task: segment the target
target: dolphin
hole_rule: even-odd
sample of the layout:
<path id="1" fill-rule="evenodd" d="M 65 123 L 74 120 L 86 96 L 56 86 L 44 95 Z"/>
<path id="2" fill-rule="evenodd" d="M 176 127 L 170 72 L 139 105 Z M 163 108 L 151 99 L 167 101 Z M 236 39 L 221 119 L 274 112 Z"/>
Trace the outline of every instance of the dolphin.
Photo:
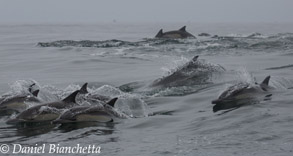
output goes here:
<path id="1" fill-rule="evenodd" d="M 194 56 L 192 59 L 174 72 L 169 75 L 159 79 L 155 80 L 151 85 L 153 87 L 159 87 L 157 86 L 169 87 L 186 86 L 190 85 L 207 83 L 208 79 L 209 79 L 209 75 L 216 71 L 220 71 L 224 70 L 224 68 L 219 66 L 213 66 L 205 64 L 199 61 L 198 58 L 200 56 Z"/>
<path id="2" fill-rule="evenodd" d="M 79 92 L 79 90 L 77 90 L 65 98 L 61 101 L 59 101 L 48 103 L 43 104 L 35 106 L 29 108 L 17 115 L 15 119 L 8 120 L 7 123 L 8 124 L 18 123 L 22 123 L 41 122 L 52 121 L 58 118 L 61 113 L 62 110 L 60 109 L 64 109 L 69 108 L 77 104 L 75 99 L 76 97 Z"/>
<path id="3" fill-rule="evenodd" d="M 192 68 L 196 68 L 196 62 L 198 61 L 198 57 L 200 56 L 194 56 L 191 61 L 190 61 L 184 65 L 182 67 L 171 74 L 162 78 L 155 80 L 152 84 L 152 86 L 165 86 L 169 87 L 174 86 L 176 82 L 181 81 L 183 81 L 189 77 L 190 76 L 183 74 L 186 72 L 188 72 L 188 70 L 192 70 Z"/>
<path id="4" fill-rule="evenodd" d="M 160 30 L 155 37 L 156 38 L 160 38 L 175 39 L 193 38 L 195 38 L 195 36 L 194 36 L 188 32 L 186 30 L 186 26 L 184 26 L 178 30 L 170 31 L 163 33 L 163 29 L 160 29 Z"/>
<path id="5" fill-rule="evenodd" d="M 24 95 L 8 96 L 8 95 L 1 98 L 0 103 L 0 109 L 1 113 L 7 114 L 11 114 L 15 112 L 20 112 L 24 110 L 28 107 L 27 103 L 40 103 L 41 101 L 37 98 L 39 91 L 40 90 L 37 90 L 33 91 L 32 88 L 35 84 L 34 82 L 32 85 L 30 85 L 28 89 L 29 93 L 28 95 Z"/>
<path id="6" fill-rule="evenodd" d="M 32 90 L 33 88 L 33 86 L 37 85 L 34 83 L 31 85 L 30 85 L 28 89 L 29 93 L 34 95 L 35 93 L 37 97 L 38 91 L 34 91 Z M 6 94 L 5 94 L 1 96 L 0 99 L 0 103 L 4 102 L 2 101 L 9 99 L 7 98 L 12 98 L 10 97 L 14 95 Z"/>
<path id="7" fill-rule="evenodd" d="M 41 102 L 37 97 L 39 90 L 35 90 L 31 95 L 20 95 L 8 98 L 3 100 L 0 104 L 0 111 L 13 112 L 20 112 L 24 110 L 28 107 L 27 103 L 32 103 L 30 102 L 39 103 Z"/>
<path id="8" fill-rule="evenodd" d="M 206 33 L 201 33 L 197 35 L 203 37 L 207 37 L 212 36 L 210 34 Z"/>
<path id="9" fill-rule="evenodd" d="M 61 114 L 59 118 L 53 121 L 53 123 L 60 124 L 68 123 L 87 122 L 99 122 L 103 123 L 112 122 L 114 118 L 127 118 L 127 116 L 123 114 L 118 112 L 114 109 L 114 105 L 118 98 L 113 98 L 113 99 L 101 106 L 80 106 L 71 108 L 66 111 L 62 114 Z"/>
<path id="10" fill-rule="evenodd" d="M 252 104 L 259 101 L 259 97 L 260 98 L 264 99 L 269 98 L 273 95 L 268 91 L 273 87 L 270 87 L 269 84 L 270 76 L 267 76 L 260 85 L 257 83 L 253 84 L 242 82 L 238 83 L 229 87 L 224 91 L 222 92 L 218 98 L 218 99 L 212 101 L 212 104 L 215 104 L 212 111 L 216 112 L 220 110 L 225 110 L 234 108 L 238 108 L 244 105 L 251 104 Z"/>

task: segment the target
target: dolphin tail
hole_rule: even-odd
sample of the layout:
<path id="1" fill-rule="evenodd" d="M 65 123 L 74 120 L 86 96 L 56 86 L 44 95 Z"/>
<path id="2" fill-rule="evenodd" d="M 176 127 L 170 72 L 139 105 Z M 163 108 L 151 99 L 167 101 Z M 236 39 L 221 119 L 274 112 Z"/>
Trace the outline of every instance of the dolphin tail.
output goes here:
<path id="1" fill-rule="evenodd" d="M 180 31 L 186 32 L 186 26 L 183 26 L 183 27 L 178 30 Z"/>
<path id="2" fill-rule="evenodd" d="M 61 101 L 68 103 L 76 103 L 76 99 L 75 99 L 77 95 L 80 91 L 78 90 L 74 92 L 68 96 L 64 99 Z"/>
<path id="3" fill-rule="evenodd" d="M 114 107 L 115 104 L 118 99 L 117 97 L 112 99 L 108 102 L 107 103 L 107 104 L 113 107 Z"/>
<path id="4" fill-rule="evenodd" d="M 34 90 L 36 91 L 32 92 L 32 96 L 33 94 L 36 98 L 38 95 L 40 90 Z"/>
<path id="5" fill-rule="evenodd" d="M 79 93 L 82 94 L 87 94 L 88 92 L 87 87 L 88 83 L 85 83 L 81 88 Z"/>
<path id="6" fill-rule="evenodd" d="M 160 30 L 155 37 L 162 37 L 163 33 L 163 29 L 160 29 Z"/>

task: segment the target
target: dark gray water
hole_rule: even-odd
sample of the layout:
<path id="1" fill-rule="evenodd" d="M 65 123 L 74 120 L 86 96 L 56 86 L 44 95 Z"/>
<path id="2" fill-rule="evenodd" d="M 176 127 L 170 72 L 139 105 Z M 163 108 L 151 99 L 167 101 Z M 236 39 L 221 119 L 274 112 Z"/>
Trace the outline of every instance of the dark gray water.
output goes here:
<path id="1" fill-rule="evenodd" d="M 171 155 L 205 156 L 212 155 L 228 156 L 233 155 L 266 155 L 291 156 L 293 153 L 293 116 L 292 112 L 293 108 L 293 64 L 293 24 L 187 24 L 187 30 L 195 35 L 198 39 L 168 40 L 158 40 L 152 39 L 160 29 L 169 30 L 180 28 L 182 24 L 113 24 L 83 25 L 0 25 L 0 93 L 4 95 L 23 94 L 30 83 L 35 82 L 40 89 L 40 98 L 45 102 L 54 101 L 66 96 L 85 82 L 89 82 L 89 88 L 90 92 L 119 98 L 116 109 L 127 114 L 131 118 L 119 120 L 109 124 L 78 124 L 62 125 L 44 124 L 27 126 L 19 125 L 6 125 L 6 121 L 16 115 L 0 117 L 0 143 L 11 145 L 15 143 L 30 146 L 58 143 L 62 146 L 72 146 L 79 144 L 86 146 L 94 144 L 101 147 L 101 155 L 142 155 L 146 156 Z M 211 101 L 217 98 L 221 92 L 230 85 L 240 81 L 251 82 L 261 82 L 267 75 L 271 75 L 270 86 L 274 87 L 274 93 L 270 100 L 261 100 L 254 104 L 245 106 L 226 113 L 221 112 L 213 113 Z M 154 86 L 152 82 L 177 70 L 196 55 L 199 55 L 199 59 L 209 74 L 199 78 L 185 79 L 178 84 Z M 200 37 L 196 34 L 203 33 L 210 33 L 212 37 Z M 42 155 L 51 155 L 47 153 Z"/>

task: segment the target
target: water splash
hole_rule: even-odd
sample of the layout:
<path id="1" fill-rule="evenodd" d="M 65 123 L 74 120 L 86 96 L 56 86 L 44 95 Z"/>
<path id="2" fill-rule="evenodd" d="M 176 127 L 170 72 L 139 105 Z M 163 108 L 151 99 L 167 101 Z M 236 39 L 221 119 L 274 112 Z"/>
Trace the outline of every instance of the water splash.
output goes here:
<path id="1" fill-rule="evenodd" d="M 36 85 L 33 86 L 33 90 L 36 90 L 41 87 L 40 86 L 37 81 L 30 79 L 32 80 L 18 80 L 11 84 L 10 85 L 11 90 L 10 93 L 11 95 L 11 93 L 15 95 L 23 95 L 30 94 L 30 93 L 28 88 L 34 84 Z"/>
<path id="2" fill-rule="evenodd" d="M 165 66 L 160 69 L 163 71 L 163 76 L 165 76 L 169 75 L 174 72 L 176 71 L 190 60 L 185 57 L 181 56 L 180 59 L 176 59 L 172 61 Z"/>
<path id="3" fill-rule="evenodd" d="M 254 78 L 253 75 L 249 72 L 248 71 L 246 67 L 241 67 L 241 68 L 237 70 L 236 80 L 240 82 L 245 82 L 251 84 L 255 84 L 256 82 L 255 76 Z"/>
<path id="4" fill-rule="evenodd" d="M 283 77 L 277 76 L 273 76 L 270 81 L 269 85 L 276 89 L 280 91 L 284 91 L 292 87 L 293 87 L 293 80 L 288 79 Z"/>

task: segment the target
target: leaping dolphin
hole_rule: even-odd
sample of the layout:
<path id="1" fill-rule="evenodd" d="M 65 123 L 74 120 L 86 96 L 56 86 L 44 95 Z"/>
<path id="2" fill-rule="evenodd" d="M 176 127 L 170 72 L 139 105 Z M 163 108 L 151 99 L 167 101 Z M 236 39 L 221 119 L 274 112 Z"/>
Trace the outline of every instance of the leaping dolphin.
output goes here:
<path id="1" fill-rule="evenodd" d="M 250 104 L 252 102 L 260 100 L 258 99 L 260 98 L 265 99 L 271 97 L 272 95 L 269 91 L 272 87 L 269 86 L 269 84 L 270 76 L 267 76 L 263 81 L 261 84 L 255 83 L 254 85 L 247 83 L 241 82 L 229 87 L 224 91 L 222 92 L 218 98 L 218 99 L 212 101 L 212 104 L 215 104 L 214 108 L 213 106 L 213 111 L 216 112 L 220 110 L 225 110 L 234 108 L 238 108 L 244 105 Z"/>
<path id="2" fill-rule="evenodd" d="M 153 82 L 152 86 L 165 86 L 169 87 L 174 86 L 176 82 L 178 83 L 180 81 L 186 81 L 186 79 L 190 76 L 184 74 L 188 71 L 186 70 L 191 70 L 196 68 L 196 63 L 198 60 L 198 56 L 194 56 L 196 57 L 193 57 L 191 61 L 190 61 L 186 64 L 182 66 L 182 67 L 171 74 L 162 78 L 158 79 Z"/>
<path id="3" fill-rule="evenodd" d="M 156 80 L 152 83 L 152 86 L 155 87 L 161 86 L 165 87 L 169 87 L 186 86 L 197 84 L 206 84 L 209 79 L 210 75 L 214 73 L 215 72 L 220 72 L 225 70 L 224 68 L 218 65 L 211 65 L 203 63 L 197 59 L 200 56 L 194 56 L 191 60 L 179 68 L 174 72 L 169 75 Z"/>
<path id="4" fill-rule="evenodd" d="M 17 115 L 15 119 L 8 120 L 7 123 L 9 124 L 25 122 L 39 122 L 52 121 L 58 118 L 61 112 L 61 109 L 64 109 L 69 108 L 77 104 L 75 99 L 77 95 L 79 92 L 79 90 L 78 90 L 74 92 L 61 101 L 54 102 L 48 103 L 43 104 L 35 106 L 29 108 Z"/>
<path id="5" fill-rule="evenodd" d="M 163 29 L 160 29 L 160 30 L 155 37 L 156 38 L 160 38 L 175 39 L 193 38 L 195 38 L 195 36 L 194 36 L 188 32 L 186 30 L 186 26 L 184 26 L 178 30 L 170 31 L 163 33 Z"/>

